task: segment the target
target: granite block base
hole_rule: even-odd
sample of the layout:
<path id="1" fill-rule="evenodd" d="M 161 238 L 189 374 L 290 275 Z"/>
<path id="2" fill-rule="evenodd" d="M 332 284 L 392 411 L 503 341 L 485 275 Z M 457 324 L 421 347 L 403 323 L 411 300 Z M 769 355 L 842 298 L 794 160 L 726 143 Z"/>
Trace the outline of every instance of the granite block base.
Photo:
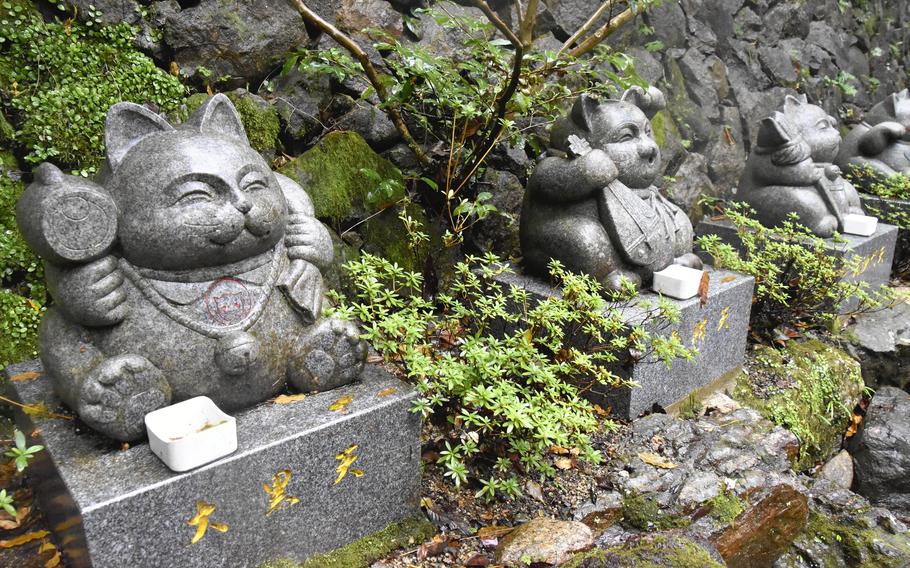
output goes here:
<path id="1" fill-rule="evenodd" d="M 359 383 L 286 404 L 267 402 L 236 415 L 239 446 L 237 452 L 199 468 L 180 474 L 171 472 L 143 443 L 125 449 L 81 426 L 76 420 L 18 415 L 19 428 L 45 447 L 29 468 L 38 498 L 71 568 L 121 568 L 125 566 L 173 568 L 254 567 L 264 561 L 281 557 L 299 560 L 337 548 L 418 512 L 420 420 L 410 410 L 415 392 L 378 367 L 367 367 Z M 39 403 L 56 412 L 61 406 L 37 362 L 8 367 L 10 396 L 25 404 Z M 349 395 L 352 401 L 341 410 L 329 410 L 333 402 Z"/>
<path id="2" fill-rule="evenodd" d="M 905 227 L 910 226 L 910 201 L 894 199 L 888 199 L 861 193 L 860 197 L 864 208 L 868 214 L 879 217 L 879 221 Z M 910 230 L 903 228 L 899 228 L 892 269 L 892 274 L 898 276 L 905 276 L 910 275 Z"/>
<path id="3" fill-rule="evenodd" d="M 871 292 L 890 282 L 891 270 L 898 233 L 897 227 L 880 222 L 875 233 L 867 237 L 852 235 L 843 235 L 843 242 L 836 242 L 832 239 L 826 239 L 826 249 L 833 255 L 846 258 L 857 255 L 861 258 L 859 270 L 845 275 L 844 280 L 855 282 L 867 282 Z M 712 234 L 718 235 L 722 241 L 740 249 L 741 243 L 735 227 L 729 221 L 705 219 L 700 222 L 696 228 L 697 236 Z M 857 308 L 857 302 L 853 300 L 846 303 L 842 308 L 845 313 Z M 704 252 L 700 254 L 706 262 L 713 260 Z"/>
<path id="4" fill-rule="evenodd" d="M 727 271 L 714 270 L 710 272 L 710 283 L 707 301 L 703 306 L 699 297 L 683 300 L 670 300 L 680 309 L 680 322 L 649 331 L 665 336 L 676 333 L 686 346 L 698 350 L 693 361 L 675 360 L 668 366 L 663 362 L 652 357 L 625 364 L 615 371 L 640 385 L 633 389 L 596 386 L 584 393 L 589 400 L 611 410 L 614 415 L 624 418 L 634 418 L 658 405 L 665 408 L 740 368 L 744 360 L 754 281 L 751 277 Z M 560 294 L 559 290 L 540 278 L 516 272 L 500 275 L 497 280 L 503 285 L 516 285 L 528 291 L 537 301 Z M 630 322 L 641 321 L 642 309 L 636 305 L 623 312 Z M 642 300 L 657 300 L 656 293 L 642 291 Z"/>

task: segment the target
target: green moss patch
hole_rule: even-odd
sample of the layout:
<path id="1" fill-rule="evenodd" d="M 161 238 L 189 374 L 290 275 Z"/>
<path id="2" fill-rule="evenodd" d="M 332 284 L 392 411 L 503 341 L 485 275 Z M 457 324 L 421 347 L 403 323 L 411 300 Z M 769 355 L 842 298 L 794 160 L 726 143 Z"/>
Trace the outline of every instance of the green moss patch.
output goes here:
<path id="1" fill-rule="evenodd" d="M 622 523 L 636 529 L 646 531 L 655 529 L 660 530 L 685 527 L 692 522 L 687 518 L 666 513 L 661 510 L 659 504 L 651 497 L 644 495 L 629 495 L 623 498 L 622 507 Z"/>
<path id="2" fill-rule="evenodd" d="M 404 196 L 403 176 L 396 167 L 373 151 L 362 137 L 355 132 L 330 132 L 315 146 L 278 170 L 299 183 L 308 191 L 313 200 L 317 217 L 328 221 L 337 227 L 345 220 L 362 219 L 396 202 Z M 365 175 L 362 170 L 370 170 L 379 174 L 382 179 L 394 180 L 396 189 L 391 195 L 377 194 L 374 190 L 376 182 Z"/>
<path id="3" fill-rule="evenodd" d="M 708 551 L 684 537 L 666 534 L 657 534 L 632 543 L 603 550 L 596 550 L 579 555 L 562 566 L 568 568 L 594 567 L 599 566 L 621 568 L 724 568 L 724 564 L 714 559 Z"/>
<path id="4" fill-rule="evenodd" d="M 364 568 L 383 558 L 393 551 L 406 546 L 414 546 L 431 538 L 436 532 L 435 527 L 423 518 L 415 518 L 391 524 L 384 529 L 353 542 L 328 554 L 315 556 L 301 563 L 283 559 L 262 563 L 258 568 Z"/>
<path id="5" fill-rule="evenodd" d="M 855 405 L 861 397 L 864 387 L 859 363 L 843 351 L 817 340 L 803 341 L 790 341 L 782 350 L 762 345 L 757 348 L 748 374 L 744 373 L 738 378 L 734 394 L 736 400 L 757 410 L 771 421 L 788 429 L 798 437 L 801 443 L 800 452 L 794 465 L 796 469 L 803 470 L 828 457 L 840 444 Z"/>
<path id="6" fill-rule="evenodd" d="M 811 540 L 817 540 L 829 546 L 839 549 L 844 559 L 852 566 L 859 566 L 881 568 L 892 568 L 903 567 L 910 556 L 910 539 L 905 535 L 891 535 L 876 529 L 862 528 L 843 523 L 813 510 L 810 514 L 804 535 Z M 836 565 L 832 560 L 832 565 Z"/>

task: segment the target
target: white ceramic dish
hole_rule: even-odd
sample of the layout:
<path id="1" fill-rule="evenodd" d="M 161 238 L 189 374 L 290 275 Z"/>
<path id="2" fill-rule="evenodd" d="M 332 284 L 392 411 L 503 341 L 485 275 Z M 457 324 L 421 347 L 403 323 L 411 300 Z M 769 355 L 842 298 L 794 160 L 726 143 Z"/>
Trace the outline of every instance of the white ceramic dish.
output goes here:
<path id="1" fill-rule="evenodd" d="M 679 265 L 671 265 L 665 269 L 654 273 L 652 288 L 654 291 L 675 299 L 684 300 L 691 298 L 697 295 L 704 271 L 690 268 Z"/>
<path id="2" fill-rule="evenodd" d="M 237 449 L 236 419 L 224 413 L 208 397 L 200 396 L 149 413 L 144 417 L 151 449 L 170 469 L 176 472 L 183 472 L 208 463 L 233 452 Z"/>

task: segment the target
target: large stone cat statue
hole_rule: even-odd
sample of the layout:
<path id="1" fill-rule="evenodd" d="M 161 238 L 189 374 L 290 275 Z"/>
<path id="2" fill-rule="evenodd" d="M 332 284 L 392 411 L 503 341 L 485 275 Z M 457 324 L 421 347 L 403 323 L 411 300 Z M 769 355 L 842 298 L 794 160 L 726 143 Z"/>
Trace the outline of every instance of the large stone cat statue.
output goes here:
<path id="1" fill-rule="evenodd" d="M 666 105 L 663 94 L 653 87 L 646 91 L 637 87 L 628 91 L 618 100 L 599 101 L 587 94 L 578 98 L 568 116 L 557 122 L 552 130 L 548 157 L 540 162 L 529 181 L 521 212 L 520 235 L 523 258 L 529 270 L 545 275 L 550 259 L 557 259 L 570 270 L 591 275 L 607 289 L 618 289 L 623 276 L 640 286 L 650 284 L 654 274 L 674 262 L 699 269 L 702 263 L 692 252 L 693 230 L 690 220 L 683 211 L 660 194 L 654 184 L 661 172 L 660 151 L 655 141 L 649 118 Z"/>
<path id="2" fill-rule="evenodd" d="M 355 380 L 363 368 L 366 350 L 353 324 L 321 317 L 323 287 L 320 269 L 332 261 L 332 245 L 326 229 L 316 220 L 309 195 L 293 181 L 271 171 L 266 162 L 251 148 L 236 110 L 224 95 L 213 96 L 177 129 L 144 107 L 131 103 L 114 104 L 107 116 L 105 138 L 108 160 L 98 183 L 66 175 L 47 162 L 36 169 L 36 178 L 17 203 L 17 217 L 27 241 L 46 261 L 47 284 L 56 304 L 48 310 L 40 331 L 40 357 L 60 397 L 92 428 L 120 441 L 143 437 L 145 413 L 200 394 L 210 397 L 225 410 L 237 410 L 268 399 L 290 385 L 301 391 L 327 390 Z"/>
<path id="3" fill-rule="evenodd" d="M 750 155 L 740 181 L 737 198 L 748 203 L 756 211 L 758 220 L 767 226 L 778 226 L 786 220 L 791 213 L 797 213 L 800 222 L 818 236 L 827 238 L 843 228 L 843 216 L 847 214 L 864 214 L 855 188 L 841 176 L 841 170 L 832 163 L 838 152 L 841 140 L 835 120 L 819 107 L 808 103 L 804 95 L 797 97 L 787 95 L 782 110 L 762 120 L 755 147 Z"/>
<path id="4" fill-rule="evenodd" d="M 855 126 L 845 138 L 836 160 L 837 164 L 846 171 L 855 168 L 869 167 L 877 176 L 886 177 L 899 173 L 910 176 L 910 92 L 905 88 L 902 92 L 893 94 L 874 106 L 865 114 L 863 122 Z M 875 175 L 868 182 L 874 182 Z"/>

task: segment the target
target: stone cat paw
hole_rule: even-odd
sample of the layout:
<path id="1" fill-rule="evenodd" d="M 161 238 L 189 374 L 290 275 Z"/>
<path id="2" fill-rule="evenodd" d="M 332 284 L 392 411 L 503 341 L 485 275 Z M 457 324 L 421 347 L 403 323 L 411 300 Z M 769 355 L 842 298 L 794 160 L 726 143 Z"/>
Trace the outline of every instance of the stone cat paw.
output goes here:
<path id="1" fill-rule="evenodd" d="M 329 390 L 350 383 L 359 376 L 364 366 L 366 357 L 366 344 L 359 338 L 359 331 L 353 323 L 335 319 L 326 319 L 316 323 L 309 334 L 302 339 L 299 352 L 289 363 L 288 381 L 298 389 L 305 392 Z"/>
<path id="2" fill-rule="evenodd" d="M 126 354 L 108 358 L 98 365 L 82 384 L 77 409 L 80 416 L 90 427 L 118 440 L 129 441 L 141 438 L 145 432 L 144 417 L 147 413 L 167 405 L 171 398 L 171 390 L 161 371 L 145 358 L 137 355 Z"/>
<path id="3" fill-rule="evenodd" d="M 89 263 L 70 268 L 64 268 L 48 265 L 47 275 L 52 295 L 76 321 L 85 325 L 104 326 L 116 324 L 123 320 L 127 314 L 127 308 L 123 274 L 120 270 L 117 258 L 109 255 Z"/>

